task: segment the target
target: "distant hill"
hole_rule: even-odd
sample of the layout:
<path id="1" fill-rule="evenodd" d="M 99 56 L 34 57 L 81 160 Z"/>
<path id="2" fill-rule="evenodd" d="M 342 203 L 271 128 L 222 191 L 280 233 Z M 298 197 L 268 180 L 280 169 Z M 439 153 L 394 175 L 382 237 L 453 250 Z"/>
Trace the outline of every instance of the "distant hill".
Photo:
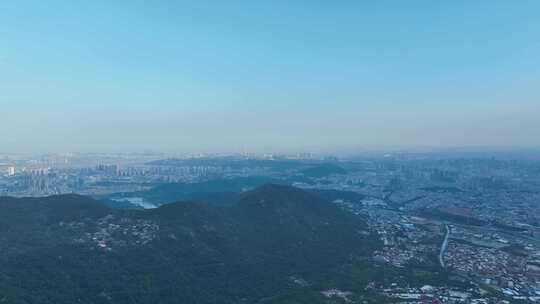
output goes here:
<path id="1" fill-rule="evenodd" d="M 337 165 L 329 163 L 325 163 L 327 164 L 322 164 L 304 169 L 299 172 L 305 176 L 315 178 L 321 178 L 336 174 L 346 174 L 347 170 Z"/>
<path id="2" fill-rule="evenodd" d="M 237 201 L 223 206 L 197 202 L 172 203 L 152 210 L 127 210 L 109 209 L 102 204 L 86 197 L 72 195 L 35 199 L 0 198 L 0 303 L 120 303 L 283 303 L 284 299 L 290 299 L 291 303 L 325 303 L 319 292 L 323 288 L 335 287 L 336 282 L 346 282 L 344 269 L 353 268 L 356 274 L 379 245 L 377 238 L 370 234 L 362 219 L 339 209 L 333 204 L 312 193 L 288 186 L 278 185 L 267 185 L 242 193 Z"/>
<path id="3" fill-rule="evenodd" d="M 237 200 L 242 192 L 249 190 L 268 183 L 286 183 L 267 177 L 262 177 L 254 176 L 252 177 L 240 177 L 207 181 L 194 183 L 171 183 L 159 185 L 149 190 L 145 191 L 113 194 L 108 196 L 107 198 L 121 199 L 123 197 L 140 197 L 152 204 L 159 206 L 167 203 L 171 203 L 181 201 L 203 201 L 219 205 L 233 202 Z"/>

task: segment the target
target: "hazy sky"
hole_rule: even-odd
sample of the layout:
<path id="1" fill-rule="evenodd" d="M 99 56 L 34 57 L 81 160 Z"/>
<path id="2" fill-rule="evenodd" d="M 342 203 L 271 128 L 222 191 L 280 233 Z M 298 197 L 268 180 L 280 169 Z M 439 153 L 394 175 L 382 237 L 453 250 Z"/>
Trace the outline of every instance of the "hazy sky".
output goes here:
<path id="1" fill-rule="evenodd" d="M 473 146 L 540 146 L 540 1 L 393 1 L 327 0 L 215 1 L 125 1 L 95 0 L 89 1 L 0 1 L 0 151 L 14 152 L 107 151 L 296 151 L 303 150 L 326 151 L 361 148 Z"/>

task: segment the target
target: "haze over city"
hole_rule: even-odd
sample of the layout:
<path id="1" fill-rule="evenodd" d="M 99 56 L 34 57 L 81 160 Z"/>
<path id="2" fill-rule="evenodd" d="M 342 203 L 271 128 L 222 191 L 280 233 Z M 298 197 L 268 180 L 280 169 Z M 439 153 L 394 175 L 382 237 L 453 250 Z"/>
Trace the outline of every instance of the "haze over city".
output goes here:
<path id="1" fill-rule="evenodd" d="M 29 0 L 0 3 L 0 102 L 2 117 L 0 123 L 1 152 L 173 151 L 178 152 L 213 151 L 316 151 L 333 152 L 369 149 L 435 147 L 539 147 L 540 107 L 538 83 L 540 76 L 540 20 L 537 16 L 540 5 L 537 1 L 456 1 L 448 2 L 416 1 L 399 3 L 355 1 L 272 1 L 264 2 L 242 1 L 160 1 L 150 4 L 144 1 L 119 2 L 93 1 L 86 3 Z"/>

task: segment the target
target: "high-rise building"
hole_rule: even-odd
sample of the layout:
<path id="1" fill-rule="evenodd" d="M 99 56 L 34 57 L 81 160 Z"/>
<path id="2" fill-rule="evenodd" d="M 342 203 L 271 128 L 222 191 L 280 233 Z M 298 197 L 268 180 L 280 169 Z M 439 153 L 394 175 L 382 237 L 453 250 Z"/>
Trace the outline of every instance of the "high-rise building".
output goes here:
<path id="1" fill-rule="evenodd" d="M 15 174 L 15 167 L 11 166 L 12 167 L 8 167 L 7 171 L 7 175 L 10 176 L 16 175 Z"/>

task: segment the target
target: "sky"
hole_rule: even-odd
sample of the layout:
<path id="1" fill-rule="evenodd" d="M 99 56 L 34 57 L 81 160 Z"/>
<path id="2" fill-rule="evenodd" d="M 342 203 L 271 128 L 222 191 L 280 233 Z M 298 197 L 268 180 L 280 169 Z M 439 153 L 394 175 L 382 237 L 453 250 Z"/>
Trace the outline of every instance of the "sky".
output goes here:
<path id="1" fill-rule="evenodd" d="M 371 149 L 434 147 L 540 147 L 540 1 L 471 1 L 372 1 L 366 0 L 178 1 L 106 0 L 78 1 L 0 0 L 0 152 L 117 152 L 121 151 L 200 152 L 296 152 L 303 151 L 326 152 Z"/>

